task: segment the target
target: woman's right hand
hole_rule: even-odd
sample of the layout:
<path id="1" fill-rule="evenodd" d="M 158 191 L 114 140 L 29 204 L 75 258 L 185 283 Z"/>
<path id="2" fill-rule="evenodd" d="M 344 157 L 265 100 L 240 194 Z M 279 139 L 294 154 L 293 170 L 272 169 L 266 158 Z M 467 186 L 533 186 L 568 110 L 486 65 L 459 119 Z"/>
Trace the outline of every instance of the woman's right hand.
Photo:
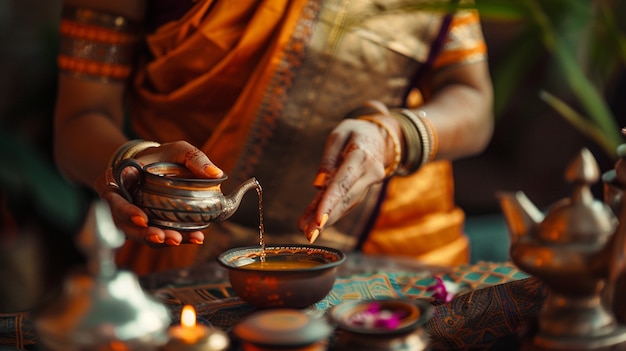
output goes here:
<path id="1" fill-rule="evenodd" d="M 108 203 L 116 226 L 125 233 L 127 238 L 148 244 L 153 247 L 176 246 L 186 243 L 203 244 L 205 237 L 201 231 L 179 231 L 150 226 L 147 214 L 138 207 L 129 202 L 122 194 L 113 177 L 113 171 L 111 167 L 94 182 L 94 187 L 101 198 Z M 134 159 L 142 166 L 155 162 L 171 162 L 183 164 L 197 176 L 205 178 L 219 178 L 223 176 L 223 171 L 212 163 L 206 154 L 194 146 L 184 141 L 177 141 L 145 149 L 135 155 Z M 133 167 L 128 167 L 120 173 L 124 184 L 136 184 L 139 176 L 138 170 Z"/>

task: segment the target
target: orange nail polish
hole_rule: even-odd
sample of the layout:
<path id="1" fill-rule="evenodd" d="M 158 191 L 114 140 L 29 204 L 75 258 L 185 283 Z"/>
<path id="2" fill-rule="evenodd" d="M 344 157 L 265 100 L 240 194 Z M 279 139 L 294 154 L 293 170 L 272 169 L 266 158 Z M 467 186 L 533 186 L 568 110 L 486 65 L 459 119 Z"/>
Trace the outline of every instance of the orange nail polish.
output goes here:
<path id="1" fill-rule="evenodd" d="M 329 218 L 329 215 L 325 213 L 326 214 L 323 214 L 322 218 L 319 224 L 320 227 L 324 227 L 327 222 Z"/>
<path id="2" fill-rule="evenodd" d="M 132 223 L 138 226 L 144 227 L 148 227 L 147 221 L 146 220 L 143 216 L 135 215 L 136 216 L 131 216 L 131 219 L 130 217 Z"/>
<path id="3" fill-rule="evenodd" d="M 207 165 L 206 167 L 205 165 L 204 171 L 206 174 L 212 177 L 216 177 L 221 176 L 223 172 L 221 169 L 214 165 Z"/>
<path id="4" fill-rule="evenodd" d="M 313 186 L 317 188 L 324 186 L 326 181 L 328 177 L 328 173 L 324 172 L 319 172 L 316 176 L 314 182 L 313 181 Z"/>
<path id="5" fill-rule="evenodd" d="M 174 246 L 179 246 L 180 244 L 179 242 L 174 240 L 174 239 L 169 238 L 165 240 L 165 242 L 167 245 Z"/>
<path id="6" fill-rule="evenodd" d="M 162 244 L 164 241 L 159 235 L 155 234 L 151 235 L 150 235 L 146 238 L 151 242 L 159 244 Z"/>
<path id="7" fill-rule="evenodd" d="M 319 234 L 319 230 L 317 229 L 315 229 L 311 234 L 309 241 L 312 245 L 317 238 L 318 238 Z"/>
<path id="8" fill-rule="evenodd" d="M 191 237 L 190 242 L 194 244 L 201 245 L 203 244 L 203 240 L 198 239 L 194 238 L 192 238 Z"/>

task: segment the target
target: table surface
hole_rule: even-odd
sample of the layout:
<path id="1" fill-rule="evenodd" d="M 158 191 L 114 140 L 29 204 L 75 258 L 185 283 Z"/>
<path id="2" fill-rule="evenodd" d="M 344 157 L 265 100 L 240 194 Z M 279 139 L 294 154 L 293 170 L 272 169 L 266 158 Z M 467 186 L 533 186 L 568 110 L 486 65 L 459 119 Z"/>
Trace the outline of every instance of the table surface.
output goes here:
<path id="1" fill-rule="evenodd" d="M 437 276 L 449 281 L 457 283 L 463 291 L 470 291 L 528 277 L 509 262 L 499 263 L 483 262 L 451 268 L 426 265 L 410 258 L 366 255 L 354 253 L 346 255 L 346 261 L 338 268 L 337 279 L 331 291 L 325 299 L 304 310 L 310 315 L 323 316 L 332 307 L 345 301 L 382 299 L 389 298 L 434 300 L 428 287 L 435 283 Z M 174 316 L 178 316 L 183 306 L 189 304 L 194 306 L 199 317 L 206 319 L 214 326 L 227 332 L 237 323 L 258 309 L 244 302 L 235 295 L 228 282 L 227 270 L 216 262 L 210 262 L 186 269 L 163 272 L 141 278 L 141 283 L 145 290 L 167 306 L 172 312 Z"/>
<path id="2" fill-rule="evenodd" d="M 366 255 L 351 253 L 346 255 L 346 259 L 338 268 L 336 281 L 331 291 L 323 300 L 303 310 L 307 313 L 322 317 L 332 307 L 345 301 L 383 299 L 389 298 L 434 300 L 428 288 L 436 282 L 436 277 L 459 284 L 463 292 L 472 292 L 490 286 L 499 286 L 503 283 L 521 281 L 528 276 L 508 262 L 500 263 L 480 262 L 476 264 L 449 268 L 426 265 L 410 258 Z M 162 272 L 139 278 L 142 288 L 170 310 L 174 319 L 179 316 L 183 306 L 189 304 L 194 306 L 199 316 L 209 321 L 214 326 L 229 333 L 234 325 L 258 309 L 237 298 L 229 284 L 227 270 L 215 261 L 188 268 Z M 0 324 L 8 329 L 0 329 L 0 335 L 8 336 L 16 330 L 10 326 L 20 322 L 28 333 L 24 337 L 25 345 L 24 349 L 37 350 L 37 344 L 28 341 L 28 337 L 34 337 L 32 328 L 33 316 L 29 313 L 22 313 L 14 316 L 6 315 Z M 14 347 L 3 345 L 0 341 L 0 350 L 15 350 Z M 230 350 L 240 350 L 236 347 Z"/>

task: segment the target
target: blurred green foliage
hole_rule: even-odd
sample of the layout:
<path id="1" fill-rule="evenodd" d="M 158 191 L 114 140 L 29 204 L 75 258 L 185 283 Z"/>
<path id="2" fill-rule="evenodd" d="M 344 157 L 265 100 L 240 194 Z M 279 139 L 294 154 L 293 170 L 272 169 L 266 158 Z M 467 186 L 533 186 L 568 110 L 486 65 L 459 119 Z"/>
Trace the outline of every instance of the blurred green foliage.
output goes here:
<path id="1" fill-rule="evenodd" d="M 562 91 L 550 92 L 543 90 L 539 92 L 539 97 L 553 108 L 576 128 L 599 145 L 609 156 L 615 156 L 616 148 L 622 141 L 620 129 L 608 105 L 604 92 L 608 84 L 626 62 L 626 36 L 623 28 L 618 25 L 624 20 L 617 17 L 626 15 L 626 2 L 605 0 L 477 0 L 476 4 L 483 18 L 500 21 L 513 21 L 523 26 L 511 44 L 508 56 L 502 60 L 494 69 L 494 87 L 497 91 L 495 110 L 497 116 L 512 96 L 516 83 L 522 80 L 539 57 L 538 53 L 544 49 L 549 52 L 557 70 L 554 79 L 561 79 L 566 85 Z M 557 96 L 569 93 L 573 94 L 582 111 L 580 112 Z"/>

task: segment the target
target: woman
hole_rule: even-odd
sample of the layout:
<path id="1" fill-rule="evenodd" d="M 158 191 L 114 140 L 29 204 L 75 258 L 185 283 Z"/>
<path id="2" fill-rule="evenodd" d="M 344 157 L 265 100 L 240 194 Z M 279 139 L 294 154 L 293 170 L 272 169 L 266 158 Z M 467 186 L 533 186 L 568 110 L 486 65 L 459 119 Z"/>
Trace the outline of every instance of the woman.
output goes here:
<path id="1" fill-rule="evenodd" d="M 71 180 L 93 188 L 110 204 L 115 222 L 130 239 L 119 253 L 118 263 L 140 274 L 188 265 L 209 258 L 230 247 L 258 243 L 259 209 L 255 194 L 246 195 L 236 214 L 226 222 L 214 223 L 205 231 L 175 231 L 150 225 L 146 214 L 123 198 L 110 179 L 111 168 L 122 159 L 132 157 L 144 164 L 154 161 L 181 162 L 200 177 L 230 176 L 222 191 L 227 192 L 247 178 L 255 176 L 263 188 L 263 214 L 267 243 L 317 243 L 347 250 L 412 256 L 434 264 L 459 264 L 468 260 L 468 243 L 462 231 L 463 212 L 453 203 L 452 160 L 480 153 L 490 140 L 493 124 L 491 113 L 492 93 L 486 58 L 486 49 L 476 12 L 459 10 L 453 17 L 436 11 L 395 11 L 392 1 L 290 0 L 240 1 L 211 0 L 183 1 L 154 0 L 65 0 L 61 25 L 60 76 L 55 125 L 55 155 L 60 170 Z M 124 172 L 125 184 L 130 184 L 136 173 L 131 167 Z"/>

